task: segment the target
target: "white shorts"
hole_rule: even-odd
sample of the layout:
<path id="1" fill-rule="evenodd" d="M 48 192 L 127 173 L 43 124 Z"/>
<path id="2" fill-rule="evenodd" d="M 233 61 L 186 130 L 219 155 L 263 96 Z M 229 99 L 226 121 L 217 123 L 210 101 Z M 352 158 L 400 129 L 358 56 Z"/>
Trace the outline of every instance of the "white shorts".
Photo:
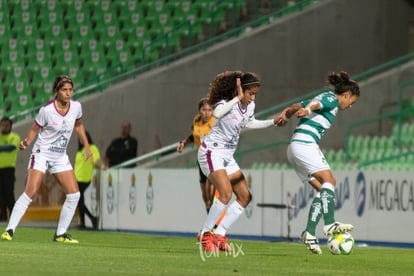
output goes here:
<path id="1" fill-rule="evenodd" d="M 208 176 L 213 172 L 217 170 L 225 169 L 228 176 L 240 170 L 240 168 L 235 160 L 233 156 L 234 150 L 225 149 L 219 148 L 214 148 L 212 149 L 208 148 L 204 145 L 201 145 L 198 151 L 198 161 L 201 169 L 204 174 Z"/>
<path id="2" fill-rule="evenodd" d="M 70 170 L 74 170 L 70 162 L 69 158 L 67 154 L 63 155 L 59 158 L 49 159 L 40 153 L 32 153 L 29 160 L 28 169 L 34 169 L 45 173 L 47 169 L 52 174 Z"/>
<path id="3" fill-rule="evenodd" d="M 313 179 L 312 174 L 320 171 L 327 170 L 331 169 L 318 145 L 314 143 L 291 142 L 287 149 L 287 157 L 290 163 L 293 167 L 296 173 L 302 182 L 307 183 Z"/>

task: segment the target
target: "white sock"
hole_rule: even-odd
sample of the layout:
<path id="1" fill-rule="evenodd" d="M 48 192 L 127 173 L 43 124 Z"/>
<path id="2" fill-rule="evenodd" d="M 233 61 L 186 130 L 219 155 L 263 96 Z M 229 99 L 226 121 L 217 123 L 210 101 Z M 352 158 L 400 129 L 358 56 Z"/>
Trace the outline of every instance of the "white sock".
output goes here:
<path id="1" fill-rule="evenodd" d="M 10 229 L 14 232 L 21 219 L 25 213 L 32 200 L 24 191 L 23 193 L 16 201 L 11 214 L 6 230 Z"/>
<path id="2" fill-rule="evenodd" d="M 220 217 L 223 211 L 225 210 L 226 206 L 226 205 L 222 203 L 218 198 L 212 205 L 207 216 L 205 223 L 201 232 L 203 233 L 211 231 L 217 221 Z"/>
<path id="3" fill-rule="evenodd" d="M 326 182 L 322 184 L 321 189 L 327 189 L 332 191 L 333 193 L 335 190 L 335 189 L 334 185 L 328 182 Z"/>
<path id="4" fill-rule="evenodd" d="M 73 218 L 80 196 L 80 192 L 76 193 L 68 194 L 67 193 L 66 198 L 61 210 L 59 221 L 56 233 L 57 236 L 61 235 L 67 232 L 67 230 Z"/>
<path id="5" fill-rule="evenodd" d="M 226 214 L 220 224 L 214 232 L 216 234 L 220 234 L 218 235 L 226 236 L 225 235 L 227 231 L 230 227 L 242 214 L 244 210 L 244 206 L 243 208 L 237 201 L 234 201 L 229 207 L 227 210 Z"/>

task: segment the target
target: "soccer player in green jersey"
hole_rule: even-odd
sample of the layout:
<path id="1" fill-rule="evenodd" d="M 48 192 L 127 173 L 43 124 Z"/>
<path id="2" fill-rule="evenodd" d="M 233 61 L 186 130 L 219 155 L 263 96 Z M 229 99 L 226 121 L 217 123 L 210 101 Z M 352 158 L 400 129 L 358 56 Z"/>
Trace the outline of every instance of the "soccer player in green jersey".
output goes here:
<path id="1" fill-rule="evenodd" d="M 353 229 L 353 225 L 341 223 L 336 221 L 334 215 L 334 201 L 336 180 L 322 152 L 319 147 L 319 142 L 326 130 L 330 128 L 336 116 L 338 110 L 345 110 L 351 108 L 354 103 L 359 99 L 360 94 L 359 85 L 353 80 L 351 80 L 346 72 L 337 73 L 333 72 L 328 75 L 328 82 L 333 86 L 334 90 L 322 93 L 313 98 L 292 105 L 284 109 L 277 117 L 276 122 L 277 126 L 283 126 L 287 124 L 288 119 L 295 115 L 300 119 L 298 124 L 294 132 L 287 150 L 287 156 L 296 173 L 302 182 L 311 184 L 317 192 L 310 207 L 306 229 L 301 236 L 302 241 L 311 252 L 317 254 L 321 254 L 322 252 L 319 246 L 319 242 L 315 234 L 316 226 L 323 215 L 324 221 L 324 225 L 323 232 L 327 237 L 336 233 L 348 232 Z"/>

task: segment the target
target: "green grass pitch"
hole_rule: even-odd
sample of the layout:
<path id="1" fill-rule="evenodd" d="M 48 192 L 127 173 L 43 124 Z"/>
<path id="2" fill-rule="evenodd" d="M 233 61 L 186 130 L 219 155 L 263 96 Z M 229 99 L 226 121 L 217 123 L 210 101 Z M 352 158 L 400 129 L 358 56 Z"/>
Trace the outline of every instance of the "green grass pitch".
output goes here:
<path id="1" fill-rule="evenodd" d="M 325 244 L 322 246 L 323 254 L 319 256 L 310 253 L 303 244 L 292 242 L 271 242 L 240 240 L 229 240 L 234 249 L 234 254 L 205 254 L 196 243 L 195 236 L 191 238 L 101 231 L 83 231 L 75 230 L 69 231 L 75 239 L 79 239 L 80 244 L 60 244 L 51 241 L 54 233 L 54 229 L 31 227 L 18 227 L 12 241 L 0 241 L 0 275 L 43 275 L 187 275 L 298 275 L 414 275 L 414 249 L 408 249 L 377 247 L 356 247 L 349 256 L 335 256 L 330 254 Z"/>

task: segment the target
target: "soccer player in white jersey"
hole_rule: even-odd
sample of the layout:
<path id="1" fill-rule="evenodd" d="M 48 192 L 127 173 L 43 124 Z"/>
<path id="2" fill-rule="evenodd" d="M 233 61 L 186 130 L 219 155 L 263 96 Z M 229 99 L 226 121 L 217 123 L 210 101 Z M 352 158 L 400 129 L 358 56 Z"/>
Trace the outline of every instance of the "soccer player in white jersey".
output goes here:
<path id="1" fill-rule="evenodd" d="M 323 233 L 327 236 L 337 233 L 347 232 L 353 229 L 353 225 L 341 223 L 336 221 L 334 215 L 334 190 L 336 182 L 329 165 L 319 147 L 319 142 L 326 130 L 330 128 L 337 114 L 337 110 L 345 110 L 351 108 L 354 103 L 359 99 L 360 93 L 359 86 L 355 81 L 351 80 L 346 72 L 337 73 L 333 72 L 328 75 L 328 82 L 334 87 L 334 91 L 328 91 L 320 94 L 314 98 L 297 103 L 285 109 L 277 116 L 276 123 L 279 127 L 286 125 L 288 119 L 295 114 L 300 119 L 287 150 L 287 156 L 296 173 L 302 182 L 311 184 L 317 192 L 310 207 L 306 229 L 301 236 L 302 240 L 311 252 L 317 254 L 321 254 L 322 252 L 315 234 L 317 224 L 323 215 L 324 221 Z"/>
<path id="2" fill-rule="evenodd" d="M 260 90 L 260 80 L 254 73 L 243 73 L 239 71 L 227 71 L 218 74 L 210 86 L 208 98 L 209 102 L 214 108 L 213 114 L 216 119 L 215 124 L 208 135 L 204 137 L 198 152 L 198 161 L 203 172 L 215 186 L 219 193 L 219 197 L 212 205 L 201 231 L 201 245 L 206 252 L 215 252 L 219 250 L 228 251 L 232 250 L 225 236 L 228 229 L 240 216 L 252 198 L 245 178 L 233 156 L 238 144 L 241 128 L 265 128 L 275 124 L 275 120 L 256 120 L 254 116 L 255 98 Z M 215 224 L 225 209 L 226 214 L 214 232 Z M 237 198 L 230 204 L 233 192 Z"/>
<path id="3" fill-rule="evenodd" d="M 1 235 L 1 239 L 11 241 L 16 228 L 31 202 L 33 198 L 40 188 L 44 174 L 47 170 L 56 177 L 66 195 L 65 201 L 62 207 L 58 224 L 58 226 L 52 241 L 66 243 L 79 243 L 66 232 L 74 215 L 80 196 L 78 185 L 70 162 L 66 150 L 73 130 L 75 130 L 85 149 L 85 158 L 92 160 L 92 154 L 90 150 L 84 127 L 81 119 L 83 115 L 81 104 L 77 101 L 72 101 L 73 89 L 73 82 L 68 76 L 59 76 L 55 79 L 53 90 L 55 97 L 40 109 L 32 126 L 27 133 L 26 138 L 21 141 L 19 148 L 24 150 L 37 138 L 33 146 L 28 166 L 28 175 L 25 190 L 16 202 L 13 209 L 5 232 Z"/>

